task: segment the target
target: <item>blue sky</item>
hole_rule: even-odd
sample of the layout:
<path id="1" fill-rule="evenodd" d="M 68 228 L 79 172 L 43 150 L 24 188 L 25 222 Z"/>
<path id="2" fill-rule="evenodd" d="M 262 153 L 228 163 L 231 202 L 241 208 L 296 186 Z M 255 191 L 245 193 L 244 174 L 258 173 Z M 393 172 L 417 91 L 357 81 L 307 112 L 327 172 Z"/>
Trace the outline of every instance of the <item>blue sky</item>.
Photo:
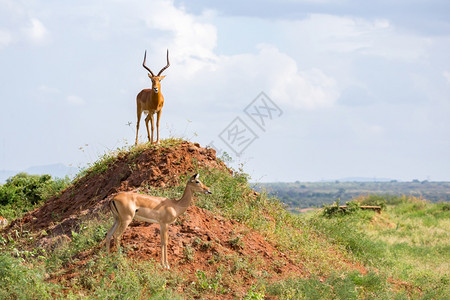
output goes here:
<path id="1" fill-rule="evenodd" d="M 161 137 L 183 137 L 231 154 L 236 168 L 241 164 L 255 181 L 310 181 L 350 177 L 391 178 L 401 180 L 450 180 L 450 1 L 329 1 L 325 0 L 245 1 L 84 1 L 18 1 L 0 0 L 0 96 L 1 106 L 0 131 L 0 170 L 21 170 L 31 166 L 60 163 L 80 168 L 104 153 L 134 143 L 136 116 L 136 94 L 151 84 L 142 65 L 143 53 L 147 48 L 147 66 L 157 71 L 165 65 L 165 51 L 169 48 L 171 65 L 164 73 L 167 77 L 162 82 L 162 91 L 166 99 L 161 121 Z M 244 110 L 263 92 L 283 112 L 267 119 L 264 128 L 259 127 Z M 237 117 L 256 135 L 249 145 L 228 147 L 220 133 L 231 129 Z M 146 141 L 142 124 L 140 141 Z"/>

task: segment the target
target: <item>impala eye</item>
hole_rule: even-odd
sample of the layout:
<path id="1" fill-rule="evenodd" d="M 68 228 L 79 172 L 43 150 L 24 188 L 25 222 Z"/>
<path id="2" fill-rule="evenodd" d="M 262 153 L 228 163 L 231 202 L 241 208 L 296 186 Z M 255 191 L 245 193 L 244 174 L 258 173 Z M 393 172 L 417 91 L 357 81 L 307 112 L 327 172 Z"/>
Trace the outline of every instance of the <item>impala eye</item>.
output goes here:
<path id="1" fill-rule="evenodd" d="M 196 183 L 199 184 L 201 182 L 197 180 Z"/>

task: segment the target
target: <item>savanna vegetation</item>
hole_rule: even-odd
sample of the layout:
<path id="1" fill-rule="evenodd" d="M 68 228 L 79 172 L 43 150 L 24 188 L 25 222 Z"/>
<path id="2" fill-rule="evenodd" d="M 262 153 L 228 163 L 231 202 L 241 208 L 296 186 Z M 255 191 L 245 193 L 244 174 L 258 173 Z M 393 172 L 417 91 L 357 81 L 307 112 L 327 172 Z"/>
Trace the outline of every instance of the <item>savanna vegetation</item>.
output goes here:
<path id="1" fill-rule="evenodd" d="M 79 224 L 69 239 L 63 241 L 55 248 L 46 250 L 32 245 L 35 233 L 24 231 L 11 232 L 0 237 L 0 299 L 149 299 L 224 298 L 263 299 L 268 297 L 282 299 L 448 299 L 450 282 L 449 266 L 450 258 L 450 205 L 446 203 L 432 203 L 415 196 L 388 197 L 363 195 L 353 201 L 352 209 L 340 212 L 338 203 L 332 204 L 319 211 L 298 215 L 288 212 L 281 201 L 264 193 L 254 193 L 247 174 L 240 170 L 230 173 L 198 166 L 198 170 L 202 175 L 202 181 L 214 191 L 214 197 L 199 194 L 196 205 L 223 217 L 240 223 L 261 234 L 281 252 L 287 254 L 294 263 L 302 266 L 303 274 L 292 274 L 287 278 L 273 280 L 274 274 L 262 270 L 258 260 L 234 254 L 215 258 L 211 263 L 217 266 L 214 272 L 199 269 L 193 274 L 187 274 L 182 268 L 174 268 L 170 272 L 162 269 L 158 262 L 129 259 L 125 254 L 128 248 L 106 256 L 100 245 L 113 221 L 109 214 L 100 214 Z M 38 184 L 28 188 L 19 188 L 12 193 L 13 177 L 0 189 L 8 188 L 8 193 L 22 196 L 15 198 L 4 196 L 0 209 L 7 213 L 13 208 L 22 212 L 36 207 L 68 183 L 45 177 L 47 184 L 54 187 L 47 189 Z M 113 162 L 118 152 L 105 155 L 81 175 L 92 176 L 92 171 L 101 172 Z M 153 194 L 164 196 L 179 197 L 185 186 L 148 189 Z M 384 206 L 381 214 L 359 209 L 359 205 L 377 203 Z M 246 248 L 245 244 L 238 237 L 228 242 L 238 249 Z M 62 270 L 70 266 L 75 269 L 73 277 L 62 276 Z M 193 259 L 193 245 L 183 253 L 187 262 Z M 251 282 L 240 295 L 232 291 L 246 284 Z M 197 241 L 207 252 L 211 245 L 203 241 Z M 25 195 L 38 195 L 37 201 L 30 201 Z M 133 147 L 125 151 L 142 151 Z M 164 141 L 163 146 L 170 147 L 170 143 Z M 9 218 L 21 217 L 10 213 Z"/>

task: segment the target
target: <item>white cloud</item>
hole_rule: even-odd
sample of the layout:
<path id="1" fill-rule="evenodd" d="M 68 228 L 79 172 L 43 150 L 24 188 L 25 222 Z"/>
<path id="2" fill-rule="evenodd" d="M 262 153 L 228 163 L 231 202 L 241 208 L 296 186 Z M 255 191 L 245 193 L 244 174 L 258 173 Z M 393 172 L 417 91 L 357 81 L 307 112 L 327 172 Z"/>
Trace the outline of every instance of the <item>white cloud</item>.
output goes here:
<path id="1" fill-rule="evenodd" d="M 231 105 L 235 102 L 250 101 L 253 96 L 260 92 L 264 91 L 289 107 L 307 109 L 314 109 L 332 106 L 339 96 L 339 91 L 336 81 L 319 68 L 300 69 L 294 59 L 272 44 L 260 44 L 256 53 L 243 53 L 232 55 L 221 55 L 217 53 L 218 31 L 214 23 L 215 14 L 211 11 L 205 11 L 200 15 L 193 15 L 174 5 L 173 1 L 158 0 L 150 3 L 135 1 L 131 4 L 125 1 L 120 3 L 117 8 L 101 12 L 102 19 L 108 20 L 117 19 L 119 23 L 107 22 L 91 29 L 101 35 L 102 31 L 109 32 L 114 31 L 114 26 L 121 27 L 125 18 L 133 16 L 133 25 L 127 22 L 127 26 L 141 26 L 145 24 L 147 28 L 149 49 L 147 56 L 147 64 L 155 73 L 165 62 L 163 57 L 167 47 L 170 51 L 171 66 L 169 71 L 171 83 L 175 87 L 178 98 L 190 95 L 194 102 L 199 92 L 227 102 Z M 26 32 L 29 38 L 36 43 L 42 43 L 49 38 L 48 30 L 38 18 L 32 18 Z M 74 12 L 84 21 L 87 15 L 89 20 L 100 11 L 100 6 L 94 6 L 95 13 L 91 11 L 78 10 Z M 85 103 L 81 98 L 70 95 L 67 99 L 69 103 L 79 105 Z M 41 87 L 42 92 L 50 92 L 49 87 Z M 111 38 L 111 34 L 105 34 L 106 39 Z M 146 85 L 149 79 L 143 77 Z"/>
<path id="2" fill-rule="evenodd" d="M 222 106 L 235 107 L 241 108 L 258 93 L 264 91 L 276 101 L 296 109 L 314 109 L 331 107 L 339 97 L 339 91 L 336 81 L 317 68 L 308 70 L 299 71 L 295 60 L 272 45 L 259 45 L 259 51 L 255 54 L 248 53 L 228 56 L 218 56 L 215 61 L 204 60 L 199 62 L 197 71 L 193 72 L 189 63 L 172 67 L 170 81 L 180 93 L 176 98 L 187 98 L 191 101 L 202 101 L 197 96 L 207 95 Z M 186 73 L 190 74 L 188 79 Z"/>
<path id="3" fill-rule="evenodd" d="M 332 78 L 324 74 L 321 70 L 317 68 L 298 72 L 297 62 L 287 55 L 280 52 L 277 48 L 272 46 L 262 48 L 260 53 L 256 59 L 255 68 L 259 70 L 258 74 L 264 74 L 271 79 L 267 83 L 267 87 L 269 94 L 273 95 L 280 101 L 295 108 L 302 108 L 311 109 L 328 107 L 332 106 L 339 96 L 339 92 L 336 81 Z"/>
<path id="4" fill-rule="evenodd" d="M 25 33 L 29 40 L 30 40 L 34 43 L 39 44 L 41 44 L 47 41 L 49 37 L 49 35 L 48 31 L 41 21 L 36 18 L 32 18 L 31 17 L 29 26 L 28 26 L 24 29 Z"/>
<path id="5" fill-rule="evenodd" d="M 213 52 L 217 45 L 217 30 L 215 26 L 205 21 L 200 21 L 203 19 L 209 20 L 212 16 L 211 12 L 207 11 L 201 16 L 195 16 L 186 12 L 181 8 L 174 7 L 173 1 L 154 1 L 138 13 L 142 19 L 149 28 L 171 32 L 169 39 L 167 34 L 162 38 L 154 40 L 153 48 L 156 53 L 163 53 L 167 47 L 170 49 L 170 53 L 174 63 L 185 64 L 185 75 L 188 76 L 200 69 L 209 62 L 217 60 L 217 55 Z"/>
<path id="6" fill-rule="evenodd" d="M 339 96 L 339 92 L 336 81 L 317 68 L 299 71 L 296 61 L 273 45 L 267 44 L 258 45 L 258 53 L 244 53 L 233 55 L 219 55 L 214 52 L 217 45 L 217 29 L 212 23 L 208 22 L 215 14 L 207 11 L 200 16 L 193 16 L 182 9 L 175 7 L 171 1 L 157 1 L 152 3 L 151 8 L 141 10 L 141 17 L 150 28 L 162 30 L 171 32 L 170 39 L 164 41 L 160 40 L 153 51 L 160 53 L 169 45 L 172 63 L 170 73 L 172 84 L 176 86 L 180 97 L 188 97 L 195 101 L 199 90 L 204 94 L 214 95 L 216 99 L 226 98 L 225 102 L 231 105 L 243 101 L 242 97 L 247 97 L 246 92 L 252 95 L 264 91 L 276 98 L 276 100 L 294 108 L 300 108 L 313 109 L 332 106 Z M 189 91 L 196 94 L 189 97 Z"/>
<path id="7" fill-rule="evenodd" d="M 362 55 L 379 56 L 385 58 L 406 61 L 416 60 L 426 54 L 426 49 L 431 43 L 430 39 L 404 32 L 397 28 L 387 19 L 379 19 L 371 20 L 355 17 L 346 17 L 324 14 L 311 14 L 307 18 L 297 21 L 285 21 L 281 22 L 283 32 L 287 32 L 287 35 L 291 35 L 293 40 L 301 43 L 304 48 L 305 44 L 321 53 L 349 53 Z"/>

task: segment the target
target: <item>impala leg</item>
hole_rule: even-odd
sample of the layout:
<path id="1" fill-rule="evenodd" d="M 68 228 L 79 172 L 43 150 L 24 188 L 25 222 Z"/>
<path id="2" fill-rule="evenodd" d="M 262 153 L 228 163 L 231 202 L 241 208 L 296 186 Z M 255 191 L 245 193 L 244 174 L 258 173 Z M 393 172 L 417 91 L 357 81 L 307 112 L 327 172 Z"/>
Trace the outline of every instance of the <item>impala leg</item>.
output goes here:
<path id="1" fill-rule="evenodd" d="M 149 142 L 152 143 L 153 141 L 153 115 L 149 113 L 145 119 L 146 126 L 148 138 Z M 149 127 L 148 122 L 151 121 L 152 133 L 152 135 L 150 135 Z"/>
<path id="2" fill-rule="evenodd" d="M 163 268 L 170 269 L 170 267 L 168 261 L 167 254 L 168 234 L 168 225 L 166 224 L 160 224 L 160 228 L 161 232 L 160 231 L 161 239 L 161 263 L 163 267 Z"/>
<path id="3" fill-rule="evenodd" d="M 160 143 L 159 136 L 159 126 L 160 118 L 162 110 L 158 111 L 157 114 L 156 126 L 157 132 L 157 138 L 156 143 L 158 144 Z"/>
<path id="4" fill-rule="evenodd" d="M 142 113 L 141 109 L 140 111 L 140 107 L 138 104 L 137 111 L 137 117 L 136 132 L 136 136 L 135 145 L 139 144 L 138 143 L 138 136 L 140 121 Z"/>
<path id="5" fill-rule="evenodd" d="M 151 124 L 151 143 L 153 143 L 154 126 L 154 117 L 152 113 L 150 120 Z"/>
<path id="6" fill-rule="evenodd" d="M 123 233 L 130 223 L 131 223 L 132 219 L 133 218 L 127 218 L 129 219 L 119 221 L 118 223 L 119 223 L 116 230 L 113 235 L 114 236 L 116 248 L 119 249 L 120 244 L 120 240 Z"/>
<path id="7" fill-rule="evenodd" d="M 110 251 L 110 243 L 113 236 L 118 226 L 119 222 L 116 216 L 115 219 L 115 220 L 113 225 L 109 231 L 108 232 L 106 236 L 106 247 L 108 254 Z"/>

